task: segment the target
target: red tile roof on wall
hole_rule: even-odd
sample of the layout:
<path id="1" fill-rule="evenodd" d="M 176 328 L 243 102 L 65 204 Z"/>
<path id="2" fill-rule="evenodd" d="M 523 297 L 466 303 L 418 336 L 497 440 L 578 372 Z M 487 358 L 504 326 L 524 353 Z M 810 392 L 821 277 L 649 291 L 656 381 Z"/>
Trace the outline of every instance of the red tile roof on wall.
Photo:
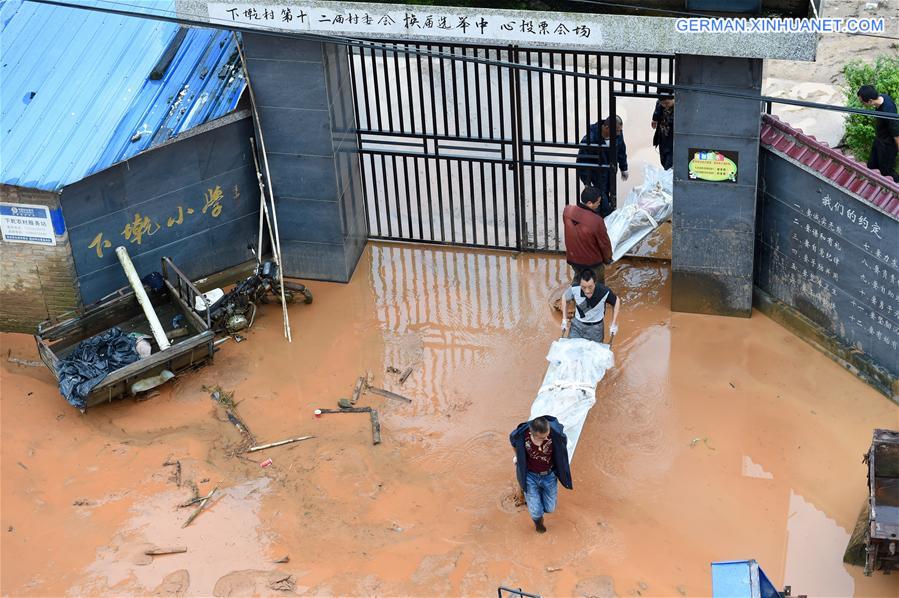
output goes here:
<path id="1" fill-rule="evenodd" d="M 831 181 L 837 186 L 858 196 L 868 203 L 877 207 L 893 217 L 899 220 L 899 184 L 875 171 L 868 169 L 866 165 L 791 126 L 773 115 L 763 115 L 761 131 L 761 144 L 770 150 L 799 162 L 810 170 Z"/>

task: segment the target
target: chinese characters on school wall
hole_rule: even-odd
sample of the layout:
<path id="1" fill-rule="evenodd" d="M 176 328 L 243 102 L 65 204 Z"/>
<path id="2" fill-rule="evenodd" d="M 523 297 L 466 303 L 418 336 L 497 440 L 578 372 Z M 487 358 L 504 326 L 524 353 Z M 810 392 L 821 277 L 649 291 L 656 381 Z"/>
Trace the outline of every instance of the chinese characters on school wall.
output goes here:
<path id="1" fill-rule="evenodd" d="M 899 350 L 899 251 L 890 253 L 881 247 L 883 239 L 881 223 L 824 194 L 817 209 L 807 208 L 803 215 L 794 217 L 790 228 L 789 271 L 786 281 L 795 288 L 816 288 L 821 291 L 816 298 L 835 314 L 839 303 L 836 299 L 838 289 L 855 289 L 848 303 L 849 313 L 839 315 L 845 326 L 845 336 L 868 339 L 894 351 Z M 845 264 L 844 250 L 849 243 L 845 234 L 853 228 L 862 233 L 861 239 L 853 242 L 863 254 L 860 264 L 855 261 Z M 863 350 L 870 351 L 873 347 L 863 346 Z M 847 281 L 851 276 L 856 282 Z"/>
<path id="2" fill-rule="evenodd" d="M 202 205 L 197 204 L 197 208 L 180 205 L 176 206 L 170 214 L 165 214 L 154 217 L 136 211 L 120 231 L 115 233 L 129 243 L 142 246 L 144 242 L 161 231 L 178 227 L 197 215 L 215 219 L 221 215 L 224 193 L 220 185 L 213 188 L 208 188 L 202 198 Z M 104 258 L 104 250 L 113 247 L 113 241 L 102 230 L 94 236 L 88 247 L 96 252 L 98 258 Z M 238 201 L 240 197 L 239 187 L 235 185 L 232 190 L 233 200 Z"/>
<path id="3" fill-rule="evenodd" d="M 429 11 L 429 7 L 404 7 L 398 10 L 377 10 L 376 5 L 363 5 L 357 10 L 350 4 L 333 3 L 334 8 L 318 5 L 276 5 L 254 4 L 208 3 L 209 17 L 216 23 L 225 24 L 229 22 L 242 25 L 310 32 L 355 34 L 362 35 L 387 35 L 442 38 L 449 37 L 486 41 L 509 40 L 529 41 L 540 40 L 550 43 L 600 43 L 599 23 L 521 18 L 498 11 L 475 12 L 462 9 L 458 11 L 442 8 L 440 12 Z"/>

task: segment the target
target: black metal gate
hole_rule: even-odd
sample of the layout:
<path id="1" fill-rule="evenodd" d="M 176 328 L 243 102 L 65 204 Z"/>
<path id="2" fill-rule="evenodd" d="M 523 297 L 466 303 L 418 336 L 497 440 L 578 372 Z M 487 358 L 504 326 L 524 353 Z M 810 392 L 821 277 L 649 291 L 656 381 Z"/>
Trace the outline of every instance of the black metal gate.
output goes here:
<path id="1" fill-rule="evenodd" d="M 576 174 L 576 156 L 589 125 L 615 112 L 615 96 L 654 97 L 657 84 L 672 84 L 674 56 L 600 53 L 571 50 L 531 50 L 514 47 L 422 44 L 392 44 L 388 47 L 348 49 L 356 101 L 359 148 L 370 233 L 371 238 L 506 249 L 553 251 L 563 250 L 560 228 L 562 208 L 575 201 L 580 189 Z M 631 81 L 597 81 L 576 74 L 613 76 Z M 561 71 L 542 72 L 528 66 Z M 409 48 L 412 53 L 389 48 Z"/>

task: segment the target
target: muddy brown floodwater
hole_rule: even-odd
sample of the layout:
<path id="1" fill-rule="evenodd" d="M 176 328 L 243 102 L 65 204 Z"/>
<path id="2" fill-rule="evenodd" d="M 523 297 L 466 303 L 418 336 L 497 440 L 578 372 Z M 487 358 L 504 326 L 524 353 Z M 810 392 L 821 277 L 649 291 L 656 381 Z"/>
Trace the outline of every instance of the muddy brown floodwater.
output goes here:
<path id="1" fill-rule="evenodd" d="M 614 350 L 618 364 L 601 383 L 573 462 L 574 491 L 560 490 L 559 510 L 547 518 L 549 533 L 537 536 L 525 511 L 512 505 L 513 473 L 508 434 L 528 413 L 545 371 L 545 353 L 560 328 L 549 297 L 564 278 L 563 262 L 552 257 L 371 245 L 349 285 L 314 283 L 315 304 L 291 307 L 294 343 L 285 343 L 278 307 L 263 308 L 245 344 L 224 343 L 214 365 L 176 379 L 148 401 L 125 400 L 80 414 L 61 399 L 47 369 L 9 362 L 7 358 L 37 359 L 30 336 L 2 336 L 2 589 L 2 595 L 261 595 L 287 593 L 394 596 L 492 595 L 501 584 L 543 595 L 708 596 L 711 560 L 755 558 L 777 585 L 791 584 L 794 594 L 817 596 L 897 596 L 899 576 L 864 578 L 860 569 L 843 565 L 840 558 L 865 495 L 865 468 L 860 461 L 875 427 L 899 427 L 899 408 L 759 312 L 749 320 L 670 313 L 669 270 L 658 262 L 621 263 L 610 270 L 609 283 L 625 300 Z M 372 371 L 376 384 L 411 397 L 410 405 L 366 393 L 359 403 L 379 409 L 384 443 L 373 447 L 366 415 L 312 415 L 316 407 L 335 407 L 364 372 Z M 201 387 L 215 384 L 234 391 L 238 414 L 261 443 L 311 433 L 317 438 L 240 457 L 231 456 L 242 437 Z M 205 496 L 216 484 L 220 490 L 192 526 L 181 528 L 191 511 L 176 506 L 191 497 L 190 482 Z M 185 546 L 187 553 L 148 558 L 141 555 L 150 546 Z M 411 366 L 415 369 L 403 386 L 385 368 Z"/>

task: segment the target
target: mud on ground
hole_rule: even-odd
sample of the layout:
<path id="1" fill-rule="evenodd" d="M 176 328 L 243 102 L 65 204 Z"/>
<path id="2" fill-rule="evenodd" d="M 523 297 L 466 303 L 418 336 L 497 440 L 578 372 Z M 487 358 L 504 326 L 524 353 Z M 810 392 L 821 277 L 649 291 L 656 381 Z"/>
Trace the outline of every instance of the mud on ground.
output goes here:
<path id="1" fill-rule="evenodd" d="M 214 365 L 175 380 L 147 401 L 126 400 L 79 413 L 60 398 L 48 370 L 5 359 L 37 360 L 30 336 L 2 335 L 0 419 L 2 479 L 2 595 L 404 595 L 492 595 L 500 584 L 543 595 L 709 596 L 711 561 L 755 557 L 777 585 L 811 596 L 895 596 L 899 577 L 862 577 L 861 570 L 843 565 L 840 558 L 865 495 L 865 470 L 860 460 L 875 427 L 899 427 L 897 407 L 763 315 L 737 319 L 669 313 L 668 265 L 638 260 L 609 269 L 608 282 L 624 300 L 614 368 L 601 383 L 573 462 L 574 491 L 561 490 L 558 511 L 547 518 L 549 533 L 537 536 L 525 511 L 511 502 L 514 475 L 507 435 L 526 415 L 545 371 L 545 353 L 560 329 L 550 298 L 566 275 L 561 259 L 372 244 L 349 285 L 314 283 L 315 304 L 291 307 L 294 343 L 284 342 L 278 306 L 264 308 L 243 344 L 224 343 Z M 411 405 L 365 393 L 358 403 L 379 409 L 384 442 L 374 447 L 367 415 L 312 415 L 315 407 L 333 408 L 367 370 L 378 385 L 411 397 Z M 261 443 L 312 433 L 317 438 L 240 457 L 233 454 L 245 439 L 202 387 L 217 384 L 235 393 L 236 412 Z M 195 494 L 220 488 L 190 527 L 181 528 L 194 507 L 177 508 Z M 185 546 L 185 553 L 146 557 L 148 547 Z M 404 385 L 385 369 L 416 367 Z"/>

